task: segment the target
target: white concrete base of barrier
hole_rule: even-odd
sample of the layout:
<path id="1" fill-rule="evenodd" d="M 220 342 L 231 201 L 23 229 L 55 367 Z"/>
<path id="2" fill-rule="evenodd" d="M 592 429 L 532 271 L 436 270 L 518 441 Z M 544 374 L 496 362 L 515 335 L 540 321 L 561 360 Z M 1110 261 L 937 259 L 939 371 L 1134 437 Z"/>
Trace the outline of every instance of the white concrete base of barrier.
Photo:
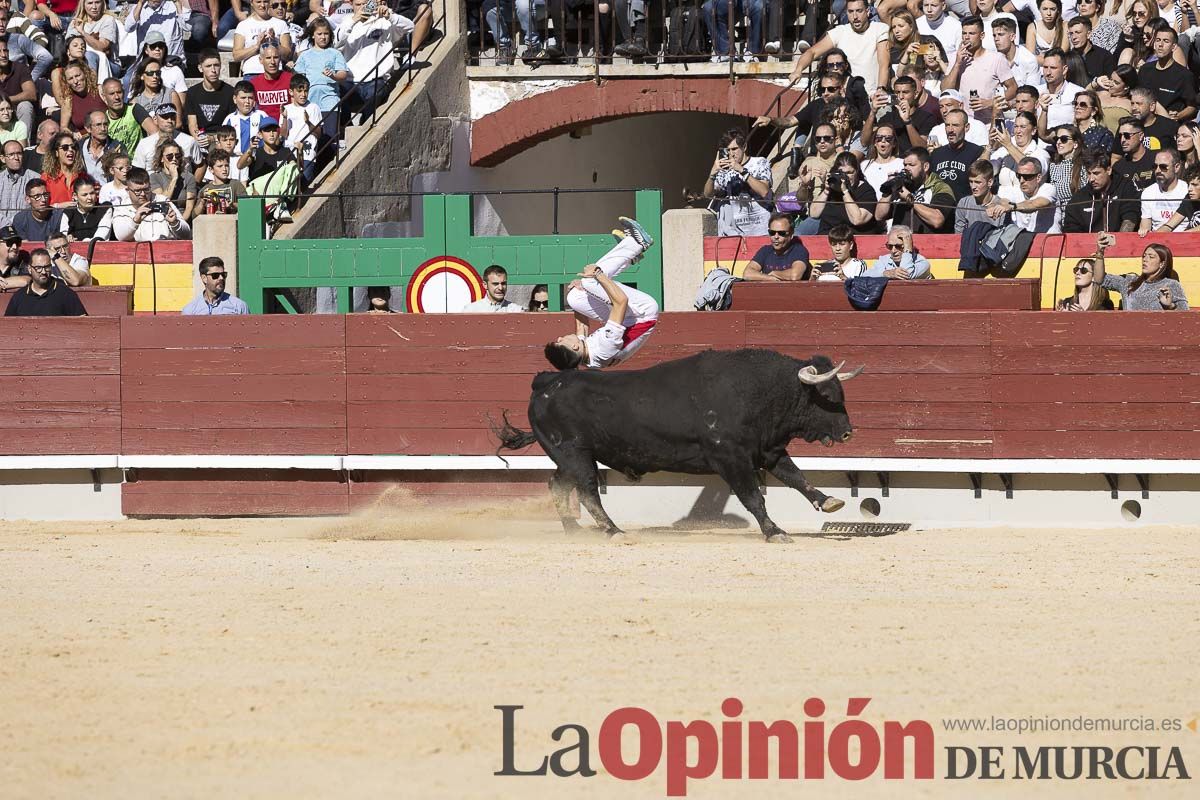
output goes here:
<path id="1" fill-rule="evenodd" d="M 796 458 L 796 462 L 816 487 L 847 502 L 835 515 L 814 511 L 800 494 L 768 477 L 765 484 L 768 512 L 779 525 L 798 532 L 818 530 L 823 522 L 907 522 L 918 528 L 966 526 L 1090 527 L 1148 524 L 1194 524 L 1200 520 L 1200 461 L 1112 460 L 990 460 L 834 458 Z M 371 471 L 495 472 L 502 470 L 551 470 L 554 464 L 545 456 L 511 456 L 508 465 L 492 456 L 131 456 L 0 456 L 0 518 L 11 520 L 108 520 L 121 518 L 121 486 L 127 469 L 296 469 L 344 472 L 346 480 L 360 480 Z M 755 528 L 750 515 L 717 477 L 653 473 L 636 484 L 612 470 L 602 469 L 605 508 L 620 526 L 669 526 L 704 511 L 733 524 L 741 517 L 749 531 Z"/>

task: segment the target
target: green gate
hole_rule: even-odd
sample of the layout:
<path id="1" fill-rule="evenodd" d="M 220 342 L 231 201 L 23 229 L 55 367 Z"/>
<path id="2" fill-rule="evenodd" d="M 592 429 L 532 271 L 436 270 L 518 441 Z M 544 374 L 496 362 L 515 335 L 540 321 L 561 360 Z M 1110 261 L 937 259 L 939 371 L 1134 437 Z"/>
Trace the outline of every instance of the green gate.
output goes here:
<path id="1" fill-rule="evenodd" d="M 511 285 L 548 284 L 551 310 L 562 310 L 562 292 L 554 290 L 574 280 L 584 266 L 597 260 L 614 245 L 610 232 L 582 235 L 473 236 L 471 195 L 422 195 L 423 235 L 405 238 L 270 240 L 265 237 L 263 199 L 245 198 L 238 203 L 238 291 L 253 313 L 261 314 L 272 296 L 291 312 L 295 311 L 280 293 L 283 289 L 335 287 L 339 313 L 351 311 L 351 288 L 363 286 L 406 286 L 417 271 L 431 260 L 447 257 L 464 261 L 480 274 L 491 263 L 505 266 Z M 622 274 L 621 280 L 655 297 L 662 304 L 662 244 Z M 661 191 L 639 189 L 635 194 L 635 216 L 657 241 L 661 242 Z"/>

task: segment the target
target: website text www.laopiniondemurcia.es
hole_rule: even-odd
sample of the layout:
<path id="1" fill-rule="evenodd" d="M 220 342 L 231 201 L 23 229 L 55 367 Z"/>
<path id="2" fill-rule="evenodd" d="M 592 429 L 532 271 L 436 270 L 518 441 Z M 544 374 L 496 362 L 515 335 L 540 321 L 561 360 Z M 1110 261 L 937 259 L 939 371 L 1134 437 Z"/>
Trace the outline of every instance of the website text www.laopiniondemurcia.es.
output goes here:
<path id="1" fill-rule="evenodd" d="M 826 704 L 821 698 L 810 697 L 803 703 L 804 720 L 798 724 L 789 720 L 740 720 L 745 707 L 738 698 L 729 697 L 719 706 L 724 720 L 660 721 L 651 711 L 637 707 L 621 707 L 607 714 L 601 722 L 593 755 L 589 728 L 576 722 L 559 725 L 549 734 L 556 748 L 548 754 L 532 755 L 526 742 L 519 757 L 515 723 L 522 705 L 494 705 L 501 715 L 502 767 L 493 775 L 525 777 L 594 777 L 593 756 L 610 777 L 625 781 L 646 781 L 663 765 L 667 797 L 687 796 L 689 781 L 717 778 L 724 780 L 863 780 L 881 773 L 885 780 L 935 780 L 936 740 L 933 726 L 925 720 L 871 722 L 860 718 L 872 698 L 848 698 L 845 718 L 835 724 L 825 722 Z M 1002 747 L 992 745 L 946 746 L 944 779 L 1089 780 L 1136 780 L 1191 779 L 1180 749 L 1155 745 L 1097 746 L 1050 745 Z"/>

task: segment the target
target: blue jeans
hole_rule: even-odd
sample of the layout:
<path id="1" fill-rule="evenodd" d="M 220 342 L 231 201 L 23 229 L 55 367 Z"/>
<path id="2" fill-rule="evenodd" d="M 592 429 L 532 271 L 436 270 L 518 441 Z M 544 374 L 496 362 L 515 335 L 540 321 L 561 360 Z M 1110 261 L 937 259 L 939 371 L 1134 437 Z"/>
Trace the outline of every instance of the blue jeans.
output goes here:
<path id="1" fill-rule="evenodd" d="M 190 46 L 199 49 L 209 46 L 216 46 L 212 36 L 212 21 L 209 16 L 193 13 L 190 18 Z"/>
<path id="2" fill-rule="evenodd" d="M 85 59 L 94 72 L 99 70 L 100 54 L 89 50 L 85 54 Z M 109 60 L 109 66 L 111 77 L 118 78 L 122 76 L 122 68 L 119 62 Z"/>
<path id="3" fill-rule="evenodd" d="M 218 23 L 218 39 L 224 38 L 226 34 L 236 28 L 239 23 L 238 19 L 234 14 L 232 8 L 225 10 Z"/>
<path id="4" fill-rule="evenodd" d="M 375 108 L 386 99 L 388 91 L 388 79 L 372 79 L 355 84 L 354 89 L 363 101 L 363 106 L 360 112 L 362 121 L 368 119 Z"/>
<path id="5" fill-rule="evenodd" d="M 719 55 L 732 54 L 728 33 L 729 23 L 729 0 L 706 0 L 703 6 L 706 26 L 713 41 L 715 53 Z M 762 53 L 762 26 L 765 0 L 734 0 L 734 21 L 744 15 L 749 17 L 750 25 L 746 53 Z"/>

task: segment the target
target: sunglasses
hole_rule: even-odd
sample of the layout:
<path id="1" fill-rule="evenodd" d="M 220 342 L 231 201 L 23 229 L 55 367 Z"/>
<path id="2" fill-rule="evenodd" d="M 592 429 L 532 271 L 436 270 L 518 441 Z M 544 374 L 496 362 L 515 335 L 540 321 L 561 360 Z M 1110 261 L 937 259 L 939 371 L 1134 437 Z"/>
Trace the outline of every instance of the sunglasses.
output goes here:
<path id="1" fill-rule="evenodd" d="M 894 243 L 890 242 L 885 245 L 890 250 L 899 249 L 903 249 L 904 246 L 903 243 Z"/>
<path id="2" fill-rule="evenodd" d="M 1089 102 L 1076 102 L 1073 104 L 1075 108 L 1081 108 L 1088 109 L 1093 108 Z"/>
<path id="3" fill-rule="evenodd" d="M 205 277 L 211 278 L 215 280 L 218 279 L 222 279 L 226 278 L 228 272 L 213 272 L 209 271 L 211 272 L 205 274 Z"/>
<path id="4" fill-rule="evenodd" d="M 548 302 L 533 302 L 532 308 L 536 310 L 548 310 Z"/>
<path id="5" fill-rule="evenodd" d="M 61 151 L 72 151 L 76 149 L 75 144 L 60 144 L 57 149 Z"/>
<path id="6" fill-rule="evenodd" d="M 1020 180 L 1032 180 L 1036 179 L 1040 177 L 1040 173 L 1016 173 Z"/>
<path id="7" fill-rule="evenodd" d="M 146 71 L 142 74 L 146 77 L 157 77 L 161 75 L 161 71 Z"/>
<path id="8" fill-rule="evenodd" d="M 891 142 L 895 142 L 895 137 L 888 135 L 881 135 L 874 137 L 876 141 Z"/>
<path id="9" fill-rule="evenodd" d="M 827 142 L 832 142 L 835 140 L 833 136 L 823 135 L 825 136 L 815 136 L 814 141 L 818 143 Z"/>
<path id="10" fill-rule="evenodd" d="M 839 87 L 822 86 L 820 89 L 820 94 L 825 94 L 836 93 L 839 89 Z"/>
<path id="11" fill-rule="evenodd" d="M 1141 134 L 1134 132 L 1120 132 L 1119 134 L 1120 138 L 1125 139 L 1130 139 L 1141 136 Z"/>
<path id="12" fill-rule="evenodd" d="M 1156 171 L 1164 171 L 1168 170 L 1171 165 L 1167 164 L 1155 164 L 1153 168 Z"/>
<path id="13" fill-rule="evenodd" d="M 1089 267 L 1083 266 L 1078 266 L 1073 268 L 1073 273 L 1078 274 L 1088 274 L 1092 271 Z"/>
<path id="14" fill-rule="evenodd" d="M 848 67 L 848 62 L 842 62 L 826 62 L 826 69 L 843 69 Z"/>
<path id="15" fill-rule="evenodd" d="M 175 153 L 170 153 L 163 156 L 164 160 L 178 160 L 180 155 L 181 154 Z"/>
<path id="16" fill-rule="evenodd" d="M 769 230 L 769 237 L 788 237 L 792 235 L 791 231 L 784 230 L 784 231 L 771 229 L 773 230 Z"/>
<path id="17" fill-rule="evenodd" d="M 1074 141 L 1074 137 L 1070 135 L 1061 135 L 1055 138 L 1058 143 L 1064 143 Z"/>

